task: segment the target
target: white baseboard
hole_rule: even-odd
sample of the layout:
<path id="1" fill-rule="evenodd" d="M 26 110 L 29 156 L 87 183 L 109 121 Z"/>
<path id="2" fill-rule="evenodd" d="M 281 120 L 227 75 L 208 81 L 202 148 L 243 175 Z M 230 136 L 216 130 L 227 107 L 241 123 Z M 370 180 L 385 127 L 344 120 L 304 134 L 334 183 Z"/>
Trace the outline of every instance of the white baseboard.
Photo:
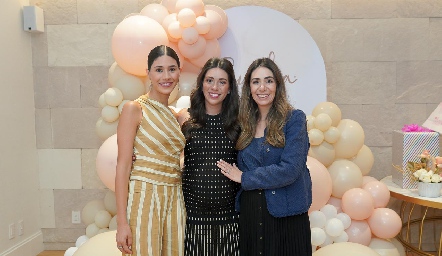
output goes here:
<path id="1" fill-rule="evenodd" d="M 12 247 L 5 251 L 1 253 L 0 252 L 0 256 L 35 256 L 44 250 L 43 239 L 43 235 L 41 231 L 42 230 L 40 230 Z"/>

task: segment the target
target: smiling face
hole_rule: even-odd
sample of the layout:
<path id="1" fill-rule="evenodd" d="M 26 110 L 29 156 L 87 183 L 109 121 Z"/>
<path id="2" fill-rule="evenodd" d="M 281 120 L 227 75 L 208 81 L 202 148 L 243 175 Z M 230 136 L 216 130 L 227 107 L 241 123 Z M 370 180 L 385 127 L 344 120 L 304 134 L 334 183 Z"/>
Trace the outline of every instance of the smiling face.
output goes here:
<path id="1" fill-rule="evenodd" d="M 155 59 L 149 71 L 148 72 L 149 78 L 151 81 L 152 87 L 149 93 L 149 96 L 154 99 L 162 102 L 166 98 L 166 103 L 169 96 L 177 84 L 179 80 L 180 71 L 178 65 L 177 61 L 173 58 L 167 55 L 163 55 Z"/>
<path id="2" fill-rule="evenodd" d="M 217 68 L 212 68 L 207 71 L 204 78 L 203 83 L 203 92 L 205 99 L 205 105 L 207 114 L 214 115 L 220 113 L 222 108 L 222 104 L 224 100 L 230 92 L 230 84 L 228 79 L 228 75 L 223 69 Z"/>
<path id="3" fill-rule="evenodd" d="M 273 103 L 275 97 L 277 84 L 272 71 L 265 67 L 258 67 L 251 73 L 250 82 L 250 89 L 252 97 L 258 106 L 259 110 L 269 110 Z"/>

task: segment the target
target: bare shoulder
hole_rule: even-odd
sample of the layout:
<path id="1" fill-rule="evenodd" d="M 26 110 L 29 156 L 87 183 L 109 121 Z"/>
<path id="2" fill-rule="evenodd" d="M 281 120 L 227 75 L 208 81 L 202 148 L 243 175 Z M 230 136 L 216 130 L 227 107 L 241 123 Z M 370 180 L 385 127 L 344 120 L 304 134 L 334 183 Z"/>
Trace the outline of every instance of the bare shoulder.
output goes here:
<path id="1" fill-rule="evenodd" d="M 129 101 L 124 104 L 120 117 L 120 121 L 124 120 L 127 121 L 132 121 L 139 122 L 141 118 L 141 106 L 138 102 L 134 101 Z"/>

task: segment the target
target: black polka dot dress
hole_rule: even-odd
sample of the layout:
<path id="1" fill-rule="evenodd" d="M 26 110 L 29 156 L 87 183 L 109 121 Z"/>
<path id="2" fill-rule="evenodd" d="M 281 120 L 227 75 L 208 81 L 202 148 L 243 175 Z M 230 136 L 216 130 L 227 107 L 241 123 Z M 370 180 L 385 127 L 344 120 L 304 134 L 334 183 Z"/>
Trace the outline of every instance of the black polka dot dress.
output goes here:
<path id="1" fill-rule="evenodd" d="M 224 131 L 220 115 L 211 116 L 207 114 L 207 122 L 206 126 L 193 131 L 190 139 L 186 140 L 183 180 L 183 193 L 187 213 L 185 245 L 185 256 L 220 256 L 225 255 L 234 256 L 239 255 L 239 215 L 235 211 L 235 197 L 240 187 L 240 183 L 235 183 L 224 176 L 216 165 L 217 160 L 222 159 L 230 163 L 236 163 L 237 155 L 234 142 L 229 139 Z"/>

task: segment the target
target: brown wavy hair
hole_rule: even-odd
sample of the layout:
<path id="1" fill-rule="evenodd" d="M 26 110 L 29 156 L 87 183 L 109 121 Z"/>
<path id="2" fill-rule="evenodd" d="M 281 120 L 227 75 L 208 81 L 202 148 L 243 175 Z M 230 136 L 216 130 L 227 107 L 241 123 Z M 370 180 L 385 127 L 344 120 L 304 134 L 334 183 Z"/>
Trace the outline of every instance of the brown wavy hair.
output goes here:
<path id="1" fill-rule="evenodd" d="M 260 118 L 260 114 L 257 103 L 256 103 L 251 95 L 250 85 L 252 72 L 261 67 L 268 68 L 273 74 L 276 84 L 276 88 L 275 97 L 266 118 L 267 130 L 265 141 L 271 145 L 277 147 L 284 147 L 285 141 L 284 127 L 288 116 L 293 109 L 288 100 L 283 76 L 279 68 L 274 61 L 268 58 L 261 58 L 254 61 L 249 67 L 245 75 L 242 90 L 240 105 L 240 109 L 238 118 L 241 126 L 241 133 L 236 144 L 236 148 L 239 150 L 243 149 L 249 145 L 254 137 L 256 130 L 257 123 Z"/>

